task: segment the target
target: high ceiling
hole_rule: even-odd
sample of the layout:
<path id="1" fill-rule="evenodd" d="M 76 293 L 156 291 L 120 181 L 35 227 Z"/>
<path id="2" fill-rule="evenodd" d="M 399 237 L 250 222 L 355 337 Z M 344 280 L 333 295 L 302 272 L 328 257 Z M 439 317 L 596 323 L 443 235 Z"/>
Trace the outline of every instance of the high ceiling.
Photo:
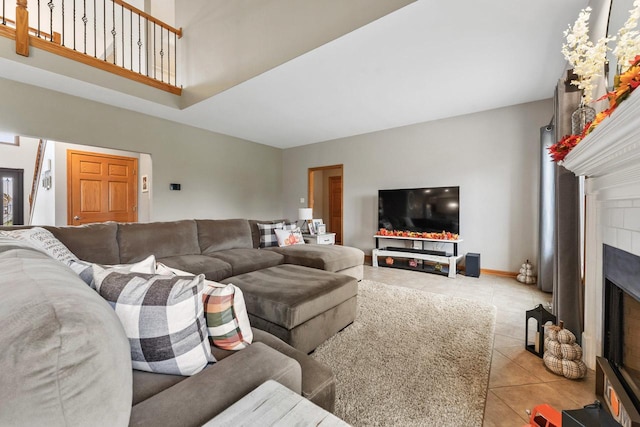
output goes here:
<path id="1" fill-rule="evenodd" d="M 565 66 L 560 50 L 563 40 L 563 32 L 587 4 L 587 0 L 541 0 L 533 1 L 477 0 L 455 1 L 419 0 L 380 19 L 208 99 L 181 110 L 77 81 L 71 83 L 58 75 L 23 70 L 24 64 L 3 63 L 0 76 L 35 84 L 90 99 L 276 147 L 287 148 L 549 98 L 553 96 L 554 87 Z"/>
<path id="2" fill-rule="evenodd" d="M 563 32 L 588 2 L 581 0 L 506 1 L 502 0 L 454 1 L 419 0 L 387 16 L 195 106 L 189 109 L 193 124 L 207 122 L 207 127 L 219 132 L 270 145 L 286 148 L 533 101 L 552 97 L 555 85 L 566 65 L 560 50 L 563 40 Z"/>

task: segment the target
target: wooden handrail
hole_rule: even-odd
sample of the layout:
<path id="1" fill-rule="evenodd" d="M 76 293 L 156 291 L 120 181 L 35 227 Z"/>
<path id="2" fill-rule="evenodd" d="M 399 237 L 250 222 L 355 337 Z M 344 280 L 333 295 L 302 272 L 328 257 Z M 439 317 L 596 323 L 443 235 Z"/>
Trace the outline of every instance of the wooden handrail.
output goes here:
<path id="1" fill-rule="evenodd" d="M 41 138 L 39 141 L 35 163 L 33 180 L 32 183 L 31 191 L 29 195 L 29 224 L 31 224 L 31 219 L 33 215 L 34 204 L 37 196 L 38 185 L 40 181 L 40 177 L 42 169 L 44 154 L 45 147 L 45 143 Z"/>
<path id="2" fill-rule="evenodd" d="M 46 32 L 42 31 L 38 31 L 38 29 L 29 26 L 29 32 L 37 36 L 39 35 L 46 39 L 48 38 L 50 42 L 51 41 L 57 44 L 61 44 L 61 34 L 56 32 L 53 33 L 53 36 Z M 3 19 L 4 21 L 14 25 L 15 28 L 16 24 L 14 20 L 0 16 L 0 19 Z"/>
<path id="3" fill-rule="evenodd" d="M 111 0 L 116 4 L 120 5 L 125 8 L 141 16 L 149 21 L 154 23 L 176 34 L 180 39 L 182 36 L 182 29 L 177 29 L 152 16 L 137 8 L 129 4 L 122 0 Z"/>

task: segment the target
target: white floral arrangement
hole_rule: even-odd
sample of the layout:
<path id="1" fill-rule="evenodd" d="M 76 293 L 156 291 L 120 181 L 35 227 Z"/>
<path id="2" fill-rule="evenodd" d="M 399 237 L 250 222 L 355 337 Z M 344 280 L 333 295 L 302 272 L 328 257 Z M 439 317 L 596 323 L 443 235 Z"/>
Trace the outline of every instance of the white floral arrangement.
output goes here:
<path id="1" fill-rule="evenodd" d="M 640 52 L 640 32 L 635 29 L 640 18 L 640 0 L 635 0 L 633 4 L 633 9 L 629 11 L 631 14 L 623 26 L 618 32 L 616 38 L 617 44 L 613 52 L 617 60 L 617 74 L 620 75 L 627 69 L 623 65 L 629 66 L 631 62 Z"/>
<path id="2" fill-rule="evenodd" d="M 604 37 L 600 39 L 594 44 L 589 38 L 589 28 L 588 23 L 592 9 L 589 6 L 581 11 L 573 26 L 565 30 L 564 35 L 567 43 L 563 44 L 561 52 L 573 68 L 578 79 L 571 82 L 583 91 L 583 104 L 590 104 L 593 100 L 593 91 L 595 83 L 595 79 L 603 75 L 608 42 L 615 38 L 609 37 Z M 640 0 L 635 1 L 640 3 Z"/>

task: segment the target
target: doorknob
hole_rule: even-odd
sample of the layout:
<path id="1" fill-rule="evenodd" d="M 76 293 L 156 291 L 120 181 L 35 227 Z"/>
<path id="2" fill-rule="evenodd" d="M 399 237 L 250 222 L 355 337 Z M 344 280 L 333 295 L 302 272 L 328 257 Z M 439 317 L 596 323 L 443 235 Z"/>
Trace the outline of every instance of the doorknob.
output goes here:
<path id="1" fill-rule="evenodd" d="M 81 217 L 76 215 L 76 216 L 73 217 L 74 220 L 80 220 L 81 218 Z"/>

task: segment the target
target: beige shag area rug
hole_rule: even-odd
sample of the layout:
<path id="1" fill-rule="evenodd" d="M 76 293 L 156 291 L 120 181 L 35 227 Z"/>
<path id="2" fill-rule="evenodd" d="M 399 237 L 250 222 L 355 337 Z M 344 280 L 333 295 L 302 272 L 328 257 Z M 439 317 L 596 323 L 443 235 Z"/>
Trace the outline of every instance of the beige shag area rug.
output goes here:
<path id="1" fill-rule="evenodd" d="M 358 300 L 358 313 L 355 322 L 318 347 L 312 356 L 332 368 L 336 376 L 336 415 L 354 426 L 481 426 L 486 398 L 497 308 L 468 300 L 364 280 L 359 283 Z"/>

